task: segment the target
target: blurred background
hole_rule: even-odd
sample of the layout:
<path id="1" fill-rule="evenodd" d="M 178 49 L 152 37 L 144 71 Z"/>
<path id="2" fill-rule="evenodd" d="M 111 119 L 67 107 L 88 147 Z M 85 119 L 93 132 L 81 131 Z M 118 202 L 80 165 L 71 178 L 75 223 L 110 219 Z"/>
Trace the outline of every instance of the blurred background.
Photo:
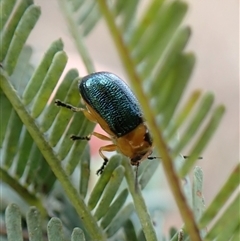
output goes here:
<path id="1" fill-rule="evenodd" d="M 189 10 L 184 23 L 190 26 L 192 31 L 192 36 L 186 50 L 195 53 L 197 61 L 191 81 L 185 94 L 186 98 L 193 89 L 199 89 L 215 93 L 215 104 L 224 104 L 226 107 L 226 113 L 219 127 L 207 148 L 203 154 L 203 160 L 199 160 L 198 165 L 203 169 L 204 175 L 204 196 L 207 207 L 226 180 L 233 168 L 239 160 L 239 68 L 239 26 L 238 19 L 239 15 L 238 0 L 233 0 L 225 1 L 214 0 L 210 1 L 189 1 Z M 79 57 L 58 4 L 58 0 L 35 0 L 35 4 L 39 5 L 42 10 L 42 14 L 38 23 L 28 40 L 28 44 L 34 47 L 34 54 L 32 60 L 33 65 L 37 65 L 48 47 L 53 41 L 59 38 L 63 40 L 68 57 L 69 58 L 67 68 L 78 68 L 81 77 L 87 74 Z M 114 73 L 127 81 L 126 76 L 120 62 L 110 35 L 103 18 L 95 28 L 93 32 L 86 38 L 86 45 L 94 62 L 97 71 L 101 71 L 106 70 Z M 181 223 L 180 218 L 174 211 L 174 202 L 170 201 L 173 205 L 170 209 L 169 217 L 166 218 L 171 225 Z M 96 169 L 102 164 L 97 152 L 99 144 L 94 138 L 91 147 L 92 154 L 96 160 Z M 171 195 L 167 187 L 164 188 L 157 202 L 172 200 Z M 152 181 L 153 183 L 159 181 L 156 176 Z M 158 176 L 163 174 L 159 169 Z M 146 198 L 151 200 L 151 194 Z"/>

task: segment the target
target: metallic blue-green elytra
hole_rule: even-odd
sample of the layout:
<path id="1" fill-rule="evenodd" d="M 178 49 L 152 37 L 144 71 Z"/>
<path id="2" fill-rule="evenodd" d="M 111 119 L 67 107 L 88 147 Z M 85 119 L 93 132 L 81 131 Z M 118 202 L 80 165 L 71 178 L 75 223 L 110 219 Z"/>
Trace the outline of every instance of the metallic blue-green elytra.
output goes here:
<path id="1" fill-rule="evenodd" d="M 143 115 L 139 103 L 137 99 L 128 86 L 124 81 L 117 76 L 111 73 L 107 72 L 98 72 L 89 75 L 83 78 L 79 84 L 79 90 L 82 97 L 84 101 L 88 104 L 105 120 L 108 125 L 110 129 L 117 137 L 121 137 L 135 129 L 139 125 L 143 122 Z"/>

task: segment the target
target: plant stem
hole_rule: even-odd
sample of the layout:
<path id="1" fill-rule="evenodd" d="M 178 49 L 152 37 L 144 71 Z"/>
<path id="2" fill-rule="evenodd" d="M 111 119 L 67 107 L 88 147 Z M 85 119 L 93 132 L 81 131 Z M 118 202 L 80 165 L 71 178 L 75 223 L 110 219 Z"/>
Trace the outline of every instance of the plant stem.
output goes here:
<path id="1" fill-rule="evenodd" d="M 133 198 L 136 211 L 137 214 L 141 223 L 143 231 L 145 235 L 146 240 L 150 240 L 154 241 L 155 240 L 157 241 L 157 237 L 153 226 L 152 221 L 147 209 L 145 202 L 141 193 L 141 189 L 135 186 L 133 169 L 129 162 L 128 158 L 123 158 L 123 159 L 122 163 L 125 168 L 125 173 L 126 179 L 128 183 L 129 189 Z"/>
<path id="2" fill-rule="evenodd" d="M 19 182 L 19 180 L 15 179 L 9 175 L 7 171 L 2 168 L 0 168 L 0 178 L 6 183 L 22 197 L 29 205 L 37 207 L 41 213 L 42 217 L 43 218 L 47 217 L 47 213 L 40 199 L 33 193 L 29 192 L 29 191 L 26 187 L 22 186 Z"/>
<path id="3" fill-rule="evenodd" d="M 95 72 L 95 69 L 92 61 L 87 50 L 86 46 L 84 45 L 83 38 L 79 32 L 79 28 L 76 24 L 76 21 L 73 20 L 73 14 L 69 9 L 69 4 L 66 3 L 66 0 L 61 0 L 57 1 L 59 2 L 61 9 L 65 17 L 67 24 L 69 30 L 75 42 L 79 54 L 83 61 L 88 73 L 92 73 Z"/>
<path id="4" fill-rule="evenodd" d="M 190 208 L 188 207 L 186 199 L 183 193 L 182 193 L 179 179 L 174 169 L 173 163 L 170 156 L 168 152 L 168 148 L 163 138 L 162 132 L 155 120 L 155 115 L 149 105 L 146 97 L 141 86 L 141 80 L 139 76 L 136 71 L 136 67 L 133 61 L 126 45 L 125 44 L 120 31 L 116 25 L 114 17 L 110 11 L 105 0 L 98 0 L 99 5 L 102 12 L 104 16 L 110 31 L 115 43 L 123 64 L 125 68 L 131 82 L 134 88 L 135 92 L 139 99 L 150 128 L 153 134 L 154 142 L 156 148 L 161 154 L 163 167 L 169 184 L 181 215 L 184 221 L 191 240 L 197 241 L 201 241 L 201 239 L 198 228 L 194 219 L 193 214 Z"/>
<path id="5" fill-rule="evenodd" d="M 102 230 L 98 226 L 96 221 L 86 206 L 84 201 L 73 186 L 61 165 L 61 162 L 57 158 L 52 149 L 44 137 L 43 133 L 41 133 L 33 118 L 29 114 L 22 103 L 21 99 L 17 95 L 15 90 L 6 77 L 1 74 L 0 77 L 0 86 L 3 91 L 11 103 L 13 107 L 26 127 L 39 149 L 51 168 L 53 172 L 61 184 L 67 195 L 69 199 L 75 208 L 80 217 L 83 221 L 84 226 L 89 235 L 92 237 L 92 240 L 105 240 Z"/>

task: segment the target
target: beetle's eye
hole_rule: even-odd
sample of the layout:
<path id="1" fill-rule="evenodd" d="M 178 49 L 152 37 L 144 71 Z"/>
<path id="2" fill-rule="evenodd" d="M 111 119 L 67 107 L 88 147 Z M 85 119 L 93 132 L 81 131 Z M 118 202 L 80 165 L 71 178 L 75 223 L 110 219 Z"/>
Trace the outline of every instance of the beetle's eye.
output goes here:
<path id="1" fill-rule="evenodd" d="M 142 159 L 145 154 L 140 154 L 131 159 L 131 165 L 138 165 L 140 160 Z"/>
<path id="2" fill-rule="evenodd" d="M 152 139 L 149 133 L 150 132 L 146 132 L 144 136 L 144 141 L 145 141 L 151 145 L 152 145 Z"/>

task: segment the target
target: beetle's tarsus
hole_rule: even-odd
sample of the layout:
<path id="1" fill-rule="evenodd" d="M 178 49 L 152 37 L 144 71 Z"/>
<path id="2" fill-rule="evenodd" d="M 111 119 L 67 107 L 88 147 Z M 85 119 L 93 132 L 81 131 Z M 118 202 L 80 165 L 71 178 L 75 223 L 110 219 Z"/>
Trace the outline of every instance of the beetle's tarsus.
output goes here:
<path id="1" fill-rule="evenodd" d="M 103 163 L 101 167 L 96 173 L 97 175 L 101 174 L 100 175 L 103 173 L 103 169 L 104 171 L 106 164 L 107 166 L 108 160 L 109 159 L 105 158 Z"/>
<path id="2" fill-rule="evenodd" d="M 69 109 L 74 112 L 82 111 L 80 109 L 71 105 L 67 103 L 65 103 L 57 99 L 56 98 L 55 103 L 56 105 L 60 107 L 63 107 Z"/>
<path id="3" fill-rule="evenodd" d="M 101 175 L 103 173 L 102 166 L 96 173 L 97 175 Z"/>
<path id="4" fill-rule="evenodd" d="M 85 140 L 89 141 L 91 139 L 91 135 L 86 136 L 84 137 L 73 135 L 72 136 L 71 134 L 70 139 L 74 141 L 77 140 Z"/>
<path id="5" fill-rule="evenodd" d="M 57 106 L 65 107 L 68 108 L 66 106 L 68 105 L 58 99 L 57 99 L 54 101 Z"/>

